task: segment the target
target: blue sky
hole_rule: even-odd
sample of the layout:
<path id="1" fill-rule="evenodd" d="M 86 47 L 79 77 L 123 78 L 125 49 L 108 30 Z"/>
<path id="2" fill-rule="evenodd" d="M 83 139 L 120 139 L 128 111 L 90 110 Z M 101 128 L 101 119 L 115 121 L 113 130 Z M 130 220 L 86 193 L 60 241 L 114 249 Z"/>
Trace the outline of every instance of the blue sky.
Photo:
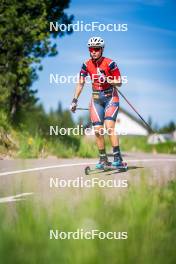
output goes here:
<path id="1" fill-rule="evenodd" d="M 176 24 L 176 20 L 175 16 L 176 10 L 176 1 L 162 0 L 136 0 L 120 1 L 116 0 L 104 1 L 95 0 L 86 1 L 72 1 L 69 8 L 64 11 L 68 14 L 74 14 L 74 24 L 79 20 L 88 23 L 95 21 L 106 24 L 110 23 L 123 24 L 128 24 L 128 31 L 124 32 L 94 31 L 96 32 L 75 32 L 62 38 L 58 38 L 56 41 L 59 53 L 56 57 L 46 58 L 42 61 L 43 71 L 39 73 L 39 79 L 33 84 L 33 88 L 38 90 L 38 95 L 47 112 L 51 108 L 56 109 L 59 100 L 62 102 L 64 108 L 68 108 L 73 97 L 75 88 L 75 84 L 71 83 L 59 84 L 50 84 L 49 79 L 50 73 L 62 75 L 76 75 L 79 71 L 83 61 L 89 58 L 89 54 L 86 46 L 88 38 L 92 36 L 100 36 L 104 38 L 106 45 L 104 55 L 116 61 L 122 75 L 128 76 L 128 84 L 124 84 L 121 89 L 126 96 L 134 105 L 146 120 L 151 116 L 154 122 L 161 126 L 171 120 L 176 121 L 175 107 L 176 89 Z M 83 92 L 80 97 L 79 106 L 83 107 L 87 107 L 89 103 L 91 94 L 91 85 L 86 84 Z M 128 106 L 121 98 L 121 106 L 130 111 Z M 73 116 L 77 118 L 80 113 L 78 113 Z"/>

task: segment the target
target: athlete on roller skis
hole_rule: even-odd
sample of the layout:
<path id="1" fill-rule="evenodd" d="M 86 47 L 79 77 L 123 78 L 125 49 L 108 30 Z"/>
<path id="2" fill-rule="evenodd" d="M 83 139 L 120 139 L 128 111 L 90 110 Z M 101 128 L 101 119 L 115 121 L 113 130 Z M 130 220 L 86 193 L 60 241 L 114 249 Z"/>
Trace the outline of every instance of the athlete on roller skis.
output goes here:
<path id="1" fill-rule="evenodd" d="M 78 99 L 84 86 L 86 76 L 89 74 L 92 81 L 92 96 L 89 111 L 90 109 L 90 115 L 91 121 L 95 131 L 96 141 L 97 146 L 99 151 L 99 161 L 96 165 L 96 169 L 103 169 L 106 167 L 111 166 L 115 168 L 127 168 L 127 164 L 123 161 L 120 149 L 119 143 L 119 139 L 115 132 L 115 124 L 119 108 L 119 101 L 118 90 L 116 87 L 121 87 L 121 75 L 116 63 L 112 60 L 103 56 L 103 53 L 105 45 L 104 40 L 100 37 L 93 37 L 88 40 L 88 47 L 90 54 L 90 59 L 83 63 L 80 73 L 80 76 L 70 108 L 71 112 L 75 112 L 77 107 Z M 113 151 L 113 163 L 109 163 L 105 148 L 105 143 L 104 136 L 101 132 L 105 124 L 107 131 L 110 131 L 109 136 Z"/>

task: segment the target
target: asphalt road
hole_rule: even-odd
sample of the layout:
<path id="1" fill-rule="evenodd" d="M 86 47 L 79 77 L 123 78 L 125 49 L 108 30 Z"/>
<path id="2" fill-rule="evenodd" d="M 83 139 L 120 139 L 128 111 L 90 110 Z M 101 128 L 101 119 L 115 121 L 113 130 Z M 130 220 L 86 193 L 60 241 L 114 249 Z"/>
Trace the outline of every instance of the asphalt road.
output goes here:
<path id="1" fill-rule="evenodd" d="M 151 154 L 135 153 L 126 153 L 124 156 L 124 160 L 128 162 L 129 170 L 126 172 L 121 172 L 113 171 L 100 173 L 100 172 L 87 176 L 84 174 L 84 168 L 89 164 L 93 169 L 97 160 L 95 159 L 79 159 L 81 158 L 65 159 L 50 158 L 44 159 L 36 159 L 0 160 L 0 203 L 15 203 L 25 199 L 27 200 L 33 198 L 39 201 L 47 202 L 53 201 L 57 195 L 61 197 L 65 200 L 74 201 L 85 195 L 89 194 L 93 188 L 101 188 L 110 198 L 128 189 L 127 187 L 131 184 L 136 184 L 143 179 L 148 184 L 165 185 L 168 181 L 176 179 L 176 155 Z M 86 180 L 90 180 L 93 182 L 88 181 L 89 185 L 85 185 Z M 107 183 L 107 180 L 111 186 L 103 185 Z M 94 187 L 90 187 L 90 184 L 94 184 Z M 115 183 L 114 188 L 111 184 Z"/>

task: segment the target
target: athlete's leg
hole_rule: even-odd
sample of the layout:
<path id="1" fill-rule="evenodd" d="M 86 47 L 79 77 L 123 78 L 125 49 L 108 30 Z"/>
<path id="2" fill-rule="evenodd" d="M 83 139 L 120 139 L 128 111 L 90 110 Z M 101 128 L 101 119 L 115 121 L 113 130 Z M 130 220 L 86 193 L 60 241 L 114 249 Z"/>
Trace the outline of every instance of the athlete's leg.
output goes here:
<path id="1" fill-rule="evenodd" d="M 105 145 L 104 135 L 103 134 L 105 133 L 101 133 L 104 131 L 103 126 L 94 126 L 94 130 L 95 134 L 96 142 L 99 152 L 99 161 L 96 165 L 96 168 L 101 169 L 105 166 L 104 165 L 108 163 L 108 159 L 106 154 Z"/>
<path id="2" fill-rule="evenodd" d="M 117 116 L 119 108 L 119 100 L 117 92 L 113 89 L 112 97 L 107 98 L 106 102 L 104 118 L 105 119 L 105 123 L 108 133 L 112 147 L 120 146 L 119 145 L 119 139 L 115 132 L 115 123 Z"/>
<path id="3" fill-rule="evenodd" d="M 100 126 L 94 126 L 94 129 L 96 141 L 97 146 L 99 150 L 105 149 L 104 132 L 103 134 L 104 129 L 103 131 L 103 126 L 101 125 L 102 126 L 98 125 Z"/>
<path id="4" fill-rule="evenodd" d="M 119 137 L 116 135 L 115 130 L 115 121 L 111 120 L 106 120 L 105 123 L 110 140 L 113 152 L 114 160 L 112 163 L 113 166 L 122 166 L 122 161 L 123 161 L 120 149 L 119 142 Z"/>
<path id="5" fill-rule="evenodd" d="M 119 146 L 119 138 L 116 134 L 115 131 L 115 121 L 113 120 L 105 120 L 105 124 L 108 134 L 111 144 L 112 147 Z"/>
<path id="6" fill-rule="evenodd" d="M 94 100 L 92 98 L 90 105 L 90 116 L 91 120 L 94 130 L 96 139 L 96 143 L 99 150 L 104 149 L 105 149 L 104 135 L 103 131 L 104 115 L 104 109 L 103 105 L 98 102 L 100 101 Z"/>
<path id="7" fill-rule="evenodd" d="M 116 166 L 121 165 L 122 161 L 122 158 L 119 145 L 119 138 L 115 130 L 115 123 L 117 116 L 119 108 L 119 101 L 118 96 L 116 92 L 113 92 L 112 98 L 109 98 L 106 103 L 105 114 L 105 123 L 110 140 L 112 146 L 114 158 L 114 162 L 112 164 Z"/>
<path id="8" fill-rule="evenodd" d="M 98 164 L 95 166 L 98 168 L 103 168 L 104 164 L 107 164 L 108 161 L 105 149 L 104 132 L 103 123 L 104 125 L 104 108 L 102 104 L 101 105 L 98 101 L 94 101 L 93 98 L 90 105 L 90 114 L 92 125 L 93 125 L 96 139 L 96 142 L 99 152 L 100 159 Z"/>

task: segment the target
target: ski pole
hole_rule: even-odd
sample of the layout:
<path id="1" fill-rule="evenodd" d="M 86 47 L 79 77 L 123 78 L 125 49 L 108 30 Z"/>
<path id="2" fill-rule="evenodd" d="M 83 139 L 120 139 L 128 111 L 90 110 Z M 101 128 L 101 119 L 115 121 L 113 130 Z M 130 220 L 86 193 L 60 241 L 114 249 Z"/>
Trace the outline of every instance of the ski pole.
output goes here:
<path id="1" fill-rule="evenodd" d="M 155 133 L 151 127 L 144 119 L 138 112 L 134 107 L 123 94 L 121 91 L 120 92 L 118 88 L 118 92 L 128 104 L 135 112 L 143 122 L 149 129 L 152 133 Z"/>
<path id="2" fill-rule="evenodd" d="M 76 110 L 90 110 L 87 108 L 83 108 L 80 107 L 76 108 Z"/>
<path id="3" fill-rule="evenodd" d="M 143 122 L 148 128 L 150 131 L 150 132 L 155 133 L 156 133 L 151 127 L 144 119 L 138 112 L 135 108 L 123 94 L 121 91 L 120 92 L 118 88 L 118 92 L 128 104 L 135 112 Z M 76 110 L 90 110 L 87 108 L 83 108 L 80 107 L 76 108 Z"/>

